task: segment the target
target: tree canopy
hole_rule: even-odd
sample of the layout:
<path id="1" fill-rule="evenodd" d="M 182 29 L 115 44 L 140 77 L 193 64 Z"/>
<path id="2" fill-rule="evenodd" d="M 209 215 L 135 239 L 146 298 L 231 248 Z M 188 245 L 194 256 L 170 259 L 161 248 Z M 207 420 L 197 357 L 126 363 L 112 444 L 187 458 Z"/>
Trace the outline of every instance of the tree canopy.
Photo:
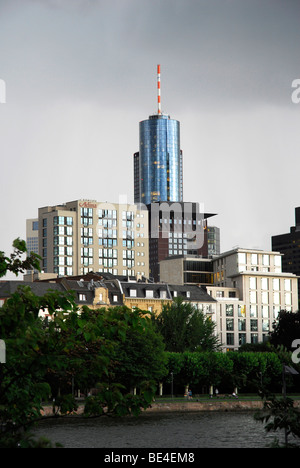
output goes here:
<path id="1" fill-rule="evenodd" d="M 154 335 L 153 324 L 142 312 L 122 307 L 94 310 L 88 308 L 78 309 L 71 292 L 61 293 L 49 290 L 44 296 L 39 297 L 34 294 L 29 286 L 21 286 L 0 308 L 0 338 L 4 340 L 6 345 L 6 363 L 0 366 L 0 447 L 26 446 L 28 439 L 24 436 L 33 423 L 40 419 L 45 405 L 52 401 L 53 407 L 53 416 L 65 415 L 79 408 L 72 389 L 95 389 L 95 394 L 86 398 L 84 412 L 86 416 L 98 416 L 107 413 L 119 415 L 132 414 L 137 415 L 151 404 L 156 390 L 156 379 L 161 378 L 166 371 L 164 349 L 161 337 Z M 27 258 L 22 264 L 21 256 L 26 252 L 23 242 L 14 243 L 15 249 L 14 257 L 1 256 L 2 272 L 9 271 L 19 272 L 31 265 L 36 267 L 36 257 Z M 128 389 L 132 386 L 139 387 L 138 395 L 132 395 Z M 45 319 L 39 312 L 43 310 L 48 314 Z"/>
<path id="2" fill-rule="evenodd" d="M 182 297 L 178 297 L 170 304 L 164 304 L 162 310 L 161 314 L 154 319 L 159 332 L 163 337 L 167 351 L 174 352 L 197 351 L 214 351 L 219 349 L 220 345 L 218 338 L 215 333 L 216 324 L 212 321 L 210 317 L 205 314 L 190 303 L 184 302 Z"/>
<path id="3" fill-rule="evenodd" d="M 300 340 L 300 311 L 293 312 L 282 310 L 278 316 L 278 321 L 273 324 L 273 329 L 270 335 L 270 343 L 274 346 L 283 346 L 286 350 L 291 351 L 293 350 L 293 340 Z"/>

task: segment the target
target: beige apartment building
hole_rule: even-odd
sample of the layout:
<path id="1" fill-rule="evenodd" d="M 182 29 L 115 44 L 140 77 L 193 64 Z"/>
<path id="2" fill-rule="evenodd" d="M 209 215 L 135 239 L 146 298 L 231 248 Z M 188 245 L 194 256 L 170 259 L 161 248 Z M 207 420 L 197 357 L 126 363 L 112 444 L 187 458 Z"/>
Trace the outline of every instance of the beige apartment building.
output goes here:
<path id="1" fill-rule="evenodd" d="M 215 312 L 212 317 L 217 325 L 216 329 L 224 350 L 236 349 L 246 343 L 260 343 L 267 339 L 280 310 L 284 310 L 296 312 L 298 308 L 298 277 L 294 274 L 283 272 L 281 264 L 282 256 L 279 252 L 237 248 L 210 259 L 204 259 L 199 256 L 176 256 L 170 257 L 160 262 L 161 279 L 168 283 L 188 286 L 193 284 L 203 287 L 216 302 L 213 306 Z"/>
<path id="2" fill-rule="evenodd" d="M 86 274 L 91 271 L 110 273 L 114 275 L 133 276 L 139 278 L 149 276 L 148 211 L 141 209 L 136 205 L 118 203 L 100 202 L 93 200 L 76 200 L 61 205 L 41 207 L 38 211 L 38 220 L 39 254 L 42 258 L 42 270 L 46 273 L 54 273 L 60 276 L 68 276 Z"/>
<path id="3" fill-rule="evenodd" d="M 263 342 L 271 330 L 280 310 L 285 310 L 294 312 L 298 311 L 298 284 L 296 275 L 282 272 L 281 264 L 282 256 L 279 252 L 244 249 L 236 249 L 222 254 L 214 260 L 214 286 L 207 287 L 207 292 L 217 300 L 217 328 L 223 344 L 228 349 L 237 349 L 241 344 Z"/>

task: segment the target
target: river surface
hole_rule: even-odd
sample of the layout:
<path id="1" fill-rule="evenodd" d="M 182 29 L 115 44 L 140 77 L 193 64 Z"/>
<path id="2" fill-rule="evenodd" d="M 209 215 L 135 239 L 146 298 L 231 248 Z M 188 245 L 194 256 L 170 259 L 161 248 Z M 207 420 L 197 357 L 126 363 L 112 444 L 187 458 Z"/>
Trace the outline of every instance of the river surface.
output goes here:
<path id="1" fill-rule="evenodd" d="M 278 434 L 266 433 L 263 424 L 254 420 L 254 412 L 199 412 L 197 413 L 185 413 L 143 414 L 136 418 L 131 417 L 119 419 L 104 417 L 92 419 L 75 418 L 43 421 L 35 430 L 36 435 L 45 437 L 54 443 L 58 442 L 67 448 L 163 448 L 268 448 Z M 283 442 L 282 433 L 279 441 Z"/>

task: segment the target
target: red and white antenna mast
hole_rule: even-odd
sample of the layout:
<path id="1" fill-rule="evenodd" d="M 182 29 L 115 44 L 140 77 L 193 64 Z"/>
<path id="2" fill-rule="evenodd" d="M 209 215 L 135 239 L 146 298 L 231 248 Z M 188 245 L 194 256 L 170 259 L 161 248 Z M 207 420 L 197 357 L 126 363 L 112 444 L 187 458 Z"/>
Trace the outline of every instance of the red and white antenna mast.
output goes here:
<path id="1" fill-rule="evenodd" d="M 158 115 L 161 115 L 161 103 L 160 86 L 160 65 L 157 65 L 157 90 L 158 108 Z"/>

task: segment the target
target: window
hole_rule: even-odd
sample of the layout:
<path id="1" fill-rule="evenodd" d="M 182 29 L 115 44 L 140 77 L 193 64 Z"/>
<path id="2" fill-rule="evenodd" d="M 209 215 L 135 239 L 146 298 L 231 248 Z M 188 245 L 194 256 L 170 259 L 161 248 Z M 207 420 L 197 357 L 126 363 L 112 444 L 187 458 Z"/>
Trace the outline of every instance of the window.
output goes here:
<path id="1" fill-rule="evenodd" d="M 234 308 L 233 304 L 226 304 L 226 316 L 228 316 L 233 317 L 234 313 Z"/>
<path id="2" fill-rule="evenodd" d="M 257 254 L 251 254 L 251 264 L 253 265 L 257 265 L 258 263 L 258 258 Z"/>
<path id="3" fill-rule="evenodd" d="M 246 334 L 244 333 L 240 333 L 239 336 L 239 346 L 246 344 Z"/>
<path id="4" fill-rule="evenodd" d="M 241 264 L 245 265 L 246 263 L 246 254 L 244 253 L 240 253 L 239 251 L 238 256 L 238 263 Z"/>
<path id="5" fill-rule="evenodd" d="M 241 331 L 246 331 L 246 319 L 238 319 L 238 330 Z"/>
<path id="6" fill-rule="evenodd" d="M 258 334 L 254 333 L 252 333 L 251 336 L 251 344 L 257 344 L 258 342 Z"/>
<path id="7" fill-rule="evenodd" d="M 279 278 L 274 278 L 273 281 L 273 288 L 275 291 L 279 291 L 280 289 L 280 282 Z"/>
<path id="8" fill-rule="evenodd" d="M 277 267 L 281 267 L 281 256 L 275 255 L 274 258 L 274 265 Z"/>
<path id="9" fill-rule="evenodd" d="M 274 295 L 273 300 L 274 304 L 280 304 L 280 293 L 278 292 L 274 292 Z"/>
<path id="10" fill-rule="evenodd" d="M 262 278 L 261 281 L 261 286 L 263 290 L 268 290 L 268 278 Z"/>
<path id="11" fill-rule="evenodd" d="M 226 319 L 226 329 L 227 331 L 231 331 L 234 330 L 234 319 Z"/>
<path id="12" fill-rule="evenodd" d="M 166 299 L 166 291 L 162 290 L 164 291 L 160 291 L 160 298 L 162 299 Z"/>
<path id="13" fill-rule="evenodd" d="M 250 302 L 255 304 L 257 302 L 256 297 L 256 292 L 254 291 L 250 291 Z"/>
<path id="14" fill-rule="evenodd" d="M 86 301 L 86 295 L 81 293 L 79 295 L 79 300 L 82 301 Z"/>
<path id="15" fill-rule="evenodd" d="M 250 277 L 250 289 L 255 290 L 257 286 L 256 285 L 257 281 L 255 277 Z"/>
<path id="16" fill-rule="evenodd" d="M 135 289 L 130 289 L 130 297 L 137 297 L 137 290 Z"/>
<path id="17" fill-rule="evenodd" d="M 291 291 L 291 280 L 289 279 L 285 279 L 284 282 L 285 291 Z"/>
<path id="18" fill-rule="evenodd" d="M 265 319 L 263 319 L 262 322 L 262 331 L 264 332 L 268 332 L 269 330 L 269 321 Z"/>
<path id="19" fill-rule="evenodd" d="M 250 319 L 250 330 L 253 331 L 257 331 L 258 329 L 258 321 L 254 319 Z"/>
<path id="20" fill-rule="evenodd" d="M 234 334 L 232 333 L 227 333 L 226 336 L 226 344 L 229 345 L 234 345 Z"/>
<path id="21" fill-rule="evenodd" d="M 264 253 L 262 257 L 263 263 L 264 266 L 269 266 L 269 255 L 265 254 Z"/>
<path id="22" fill-rule="evenodd" d="M 268 292 L 264 291 L 262 293 L 262 303 L 264 304 L 268 304 L 269 300 L 269 296 Z"/>
<path id="23" fill-rule="evenodd" d="M 264 318 L 268 318 L 269 316 L 269 306 L 267 305 L 263 305 L 262 308 L 262 317 Z"/>
<path id="24" fill-rule="evenodd" d="M 153 298 L 153 290 L 146 290 L 146 298 Z"/>
<path id="25" fill-rule="evenodd" d="M 292 301 L 291 300 L 291 293 L 287 293 L 289 292 L 285 293 L 285 304 L 287 305 L 291 305 Z"/>
<path id="26" fill-rule="evenodd" d="M 277 320 L 280 310 L 280 306 L 275 306 L 274 304 L 273 309 L 273 316 L 275 320 Z"/>

